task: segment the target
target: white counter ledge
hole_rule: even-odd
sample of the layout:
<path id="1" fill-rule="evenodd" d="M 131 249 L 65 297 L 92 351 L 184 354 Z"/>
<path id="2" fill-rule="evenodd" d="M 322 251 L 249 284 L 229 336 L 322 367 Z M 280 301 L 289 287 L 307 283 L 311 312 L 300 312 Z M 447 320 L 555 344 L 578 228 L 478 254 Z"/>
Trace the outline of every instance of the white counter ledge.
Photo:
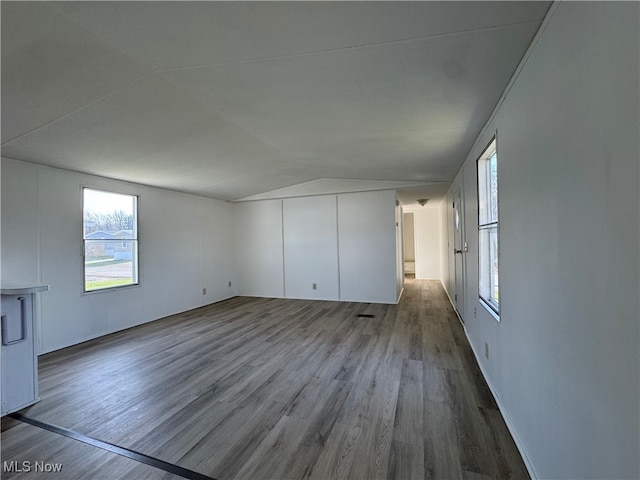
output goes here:
<path id="1" fill-rule="evenodd" d="M 15 295 L 35 293 L 44 292 L 49 290 L 49 285 L 26 282 L 14 282 L 1 280 L 0 283 L 0 294 L 5 295 Z"/>

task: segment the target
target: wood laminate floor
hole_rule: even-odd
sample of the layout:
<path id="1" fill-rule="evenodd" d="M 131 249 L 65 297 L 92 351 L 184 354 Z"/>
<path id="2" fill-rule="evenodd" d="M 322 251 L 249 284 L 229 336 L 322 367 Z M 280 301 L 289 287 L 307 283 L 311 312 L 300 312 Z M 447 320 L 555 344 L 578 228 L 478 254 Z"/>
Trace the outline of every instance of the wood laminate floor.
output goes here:
<path id="1" fill-rule="evenodd" d="M 397 479 L 452 478 L 457 479 L 528 478 L 527 471 L 475 361 L 463 331 L 441 285 L 436 281 L 407 280 L 401 303 L 390 305 L 239 297 L 137 327 L 40 357 L 40 403 L 21 411 L 26 416 L 139 452 L 220 480 L 243 479 Z M 149 466 L 6 417 L 2 434 L 2 461 L 63 462 L 62 474 L 4 473 L 3 478 L 125 479 L 180 478 Z M 358 313 L 371 314 L 374 318 L 357 317 Z"/>

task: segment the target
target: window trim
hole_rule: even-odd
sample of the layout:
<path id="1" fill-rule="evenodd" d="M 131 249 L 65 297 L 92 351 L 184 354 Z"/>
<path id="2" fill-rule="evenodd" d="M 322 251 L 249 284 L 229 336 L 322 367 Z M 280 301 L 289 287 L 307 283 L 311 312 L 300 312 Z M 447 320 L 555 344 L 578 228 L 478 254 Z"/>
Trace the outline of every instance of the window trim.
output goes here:
<path id="1" fill-rule="evenodd" d="M 499 204 L 500 190 L 498 185 L 496 199 L 497 217 L 495 221 L 481 223 L 481 201 L 480 178 L 480 162 L 489 160 L 494 154 L 496 157 L 496 170 L 499 155 L 498 152 L 497 131 L 485 146 L 476 161 L 476 180 L 477 202 L 478 242 L 478 295 L 479 303 L 498 321 L 500 321 L 500 303 L 485 298 L 480 290 L 482 279 L 482 253 L 480 250 L 480 237 L 483 231 L 489 231 L 495 229 L 498 240 L 498 247 L 497 251 L 498 265 L 500 265 L 500 221 L 499 223 L 500 211 Z M 499 175 L 498 177 L 498 184 L 499 186 Z"/>
<path id="2" fill-rule="evenodd" d="M 81 207 L 81 221 L 82 243 L 82 295 L 91 295 L 99 293 L 140 287 L 141 283 L 140 238 L 139 229 L 140 194 L 134 194 L 113 189 L 107 189 L 103 187 L 96 187 L 82 184 L 80 185 Z M 84 222 L 85 204 L 85 190 L 91 190 L 104 193 L 121 195 L 135 198 L 135 202 L 134 206 L 135 212 L 135 237 L 130 239 L 126 239 L 127 242 L 135 242 L 136 246 L 135 251 L 136 251 L 134 268 L 135 274 L 135 283 L 126 284 L 88 290 L 86 288 L 86 266 L 85 262 L 86 248 L 86 243 Z M 107 242 L 111 242 L 117 245 L 124 242 L 122 238 L 115 238 L 111 239 L 101 239 L 101 241 Z"/>

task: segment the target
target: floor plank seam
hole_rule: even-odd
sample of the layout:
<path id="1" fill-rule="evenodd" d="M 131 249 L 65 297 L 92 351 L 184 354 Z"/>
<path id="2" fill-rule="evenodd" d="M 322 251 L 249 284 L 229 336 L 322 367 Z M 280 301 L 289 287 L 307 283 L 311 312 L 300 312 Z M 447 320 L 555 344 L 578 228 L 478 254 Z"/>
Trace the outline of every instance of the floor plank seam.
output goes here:
<path id="1" fill-rule="evenodd" d="M 146 464 L 172 474 L 191 480 L 216 480 L 215 478 L 201 474 L 201 473 L 181 467 L 141 453 L 107 442 L 61 427 L 34 419 L 26 416 L 18 412 L 7 415 L 14 419 L 31 425 L 84 443 L 125 457 L 138 462 Z"/>

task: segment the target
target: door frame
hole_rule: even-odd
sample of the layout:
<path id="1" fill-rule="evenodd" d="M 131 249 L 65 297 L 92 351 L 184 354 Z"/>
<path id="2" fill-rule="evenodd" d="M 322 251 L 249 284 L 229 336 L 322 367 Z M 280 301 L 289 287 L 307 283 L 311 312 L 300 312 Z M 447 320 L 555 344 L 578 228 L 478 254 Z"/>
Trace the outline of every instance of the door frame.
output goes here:
<path id="1" fill-rule="evenodd" d="M 465 240 L 464 201 L 462 184 L 454 187 L 452 198 L 452 228 L 453 236 L 450 248 L 450 253 L 453 258 L 453 278 L 452 287 L 453 298 L 451 298 L 460 320 L 464 323 L 465 311 L 466 289 L 466 253 L 468 250 L 467 243 Z M 456 229 L 456 221 L 458 222 Z"/>
<path id="2" fill-rule="evenodd" d="M 406 273 L 407 273 L 404 269 L 405 262 L 406 260 L 405 256 L 406 252 L 405 252 L 404 248 L 406 240 L 405 233 L 405 215 L 410 215 L 411 221 L 411 228 L 413 235 L 411 239 L 410 239 L 412 244 L 414 256 L 414 269 L 413 274 L 416 279 L 416 266 L 417 262 L 416 255 L 416 249 L 415 216 L 415 212 L 411 210 L 411 211 L 402 211 L 403 227 L 403 252 L 402 256 L 403 264 L 403 277 L 406 282 Z"/>

